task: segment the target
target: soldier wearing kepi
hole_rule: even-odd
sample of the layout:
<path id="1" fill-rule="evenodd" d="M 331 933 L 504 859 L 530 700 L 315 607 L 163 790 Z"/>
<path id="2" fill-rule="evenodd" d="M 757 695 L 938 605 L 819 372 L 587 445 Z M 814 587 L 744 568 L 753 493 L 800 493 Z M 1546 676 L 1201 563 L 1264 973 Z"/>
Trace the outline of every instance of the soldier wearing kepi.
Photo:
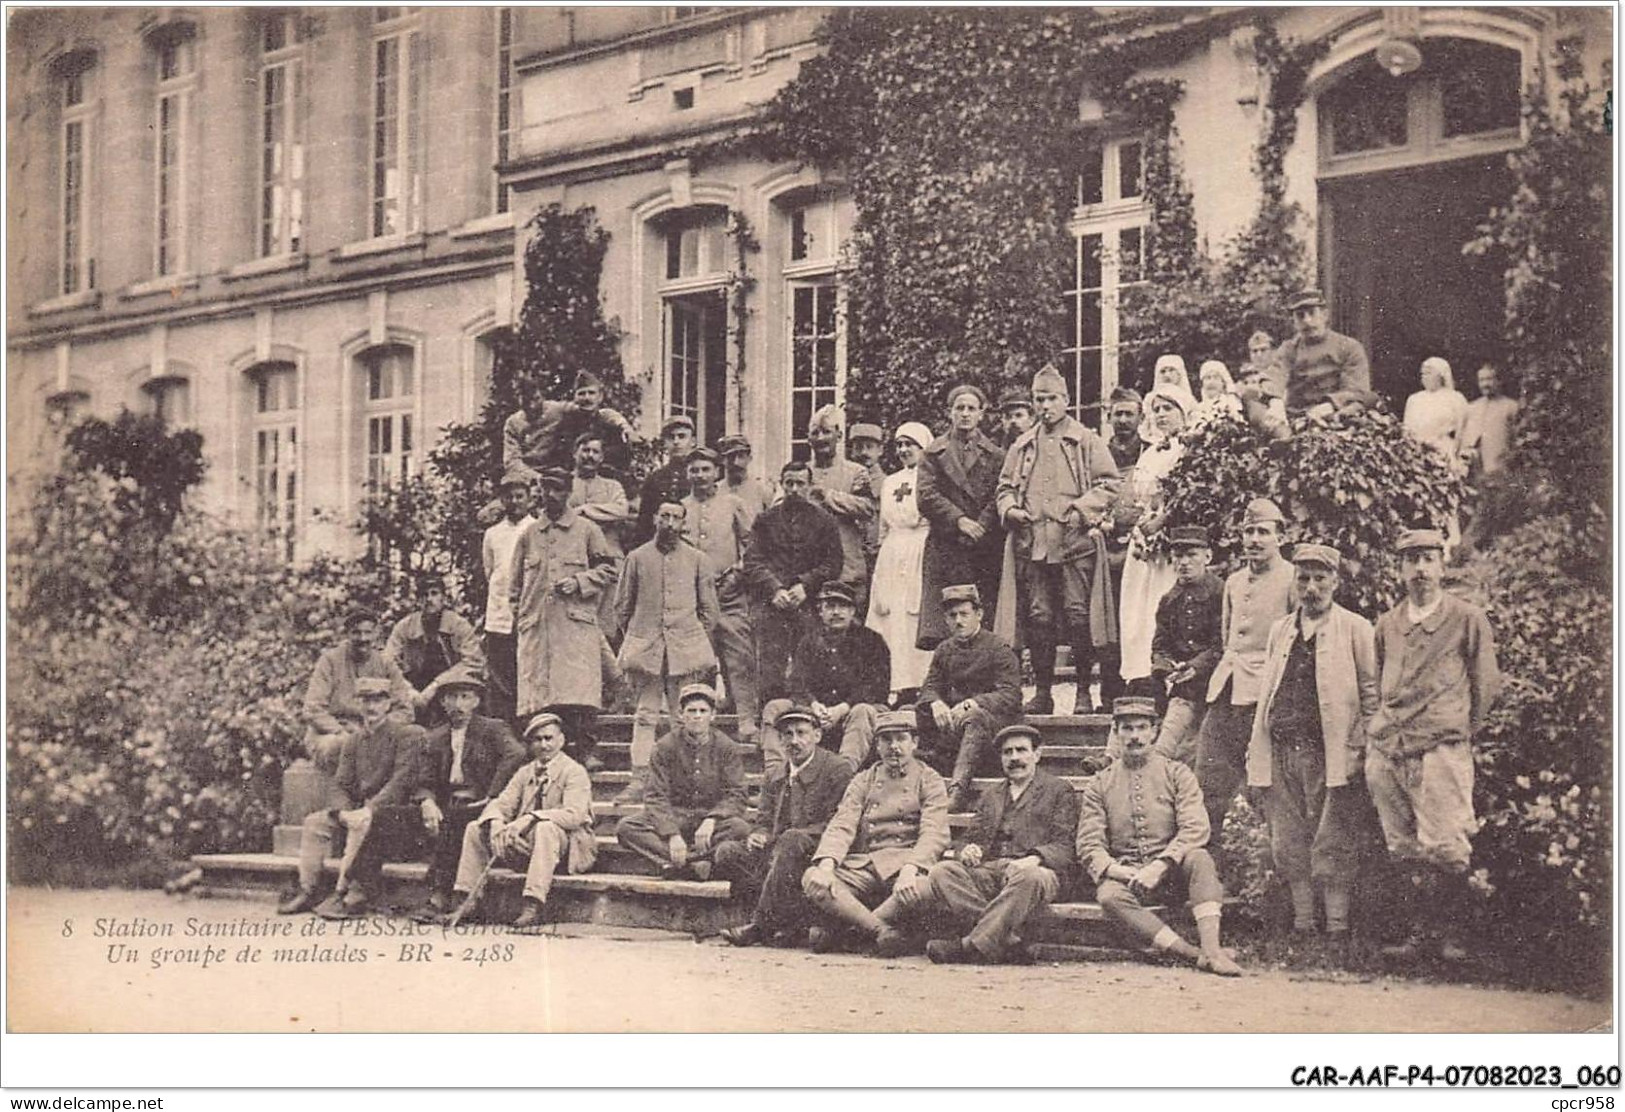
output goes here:
<path id="1" fill-rule="evenodd" d="M 505 862 L 525 868 L 521 911 L 512 926 L 516 933 L 536 933 L 546 922 L 545 907 L 555 872 L 561 864 L 573 875 L 588 871 L 596 860 L 596 841 L 592 832 L 590 776 L 582 766 L 564 754 L 566 725 L 557 714 L 545 713 L 534 716 L 524 729 L 533 759 L 515 772 L 498 795 L 464 831 L 453 896 L 460 905 L 458 916 L 465 919 L 482 897 L 482 879 L 492 864 Z"/>
<path id="2" fill-rule="evenodd" d="M 1341 553 L 1327 545 L 1302 543 L 1293 550 L 1299 608 L 1273 624 L 1248 756 L 1248 787 L 1262 789 L 1275 867 L 1288 883 L 1292 896 L 1295 932 L 1312 933 L 1315 928 L 1315 881 L 1322 885 L 1329 942 L 1346 957 L 1351 887 L 1357 871 L 1362 803 L 1359 797 L 1366 740 L 1366 720 L 1377 708 L 1374 636 L 1369 622 L 1332 601 L 1340 581 Z"/>
<path id="3" fill-rule="evenodd" d="M 953 768 L 948 788 L 953 811 L 969 810 L 974 801 L 972 778 L 994 752 L 993 738 L 1021 715 L 1020 665 L 1012 649 L 994 634 L 981 628 L 983 612 L 980 594 L 974 583 L 945 587 L 940 596 L 952 635 L 936 647 L 916 705 L 921 730 L 935 766 Z"/>
<path id="4" fill-rule="evenodd" d="M 914 713 L 894 710 L 879 717 L 875 742 L 879 760 L 851 780 L 814 853 L 814 864 L 802 875 L 803 892 L 826 915 L 872 940 L 881 956 L 899 956 L 907 946 L 906 937 L 892 925 L 904 908 L 927 898 L 927 873 L 950 844 L 947 792 L 939 774 L 913 758 L 917 744 Z M 817 925 L 810 933 L 814 951 L 825 952 L 839 944 L 838 928 Z"/>
<path id="5" fill-rule="evenodd" d="M 1296 334 L 1284 342 L 1273 356 L 1274 374 L 1289 413 L 1306 412 L 1311 416 L 1325 416 L 1337 411 L 1364 409 L 1376 401 L 1370 389 L 1370 372 L 1367 354 L 1358 340 L 1328 328 L 1327 301 L 1319 289 L 1305 289 L 1294 296 L 1287 305 L 1293 317 Z"/>
<path id="6" fill-rule="evenodd" d="M 1478 829 L 1472 801 L 1474 766 L 1470 740 L 1481 728 L 1502 686 L 1493 633 L 1483 610 L 1443 590 L 1443 537 L 1438 530 L 1427 529 L 1404 532 L 1397 543 L 1407 598 L 1377 620 L 1375 631 L 1380 703 L 1369 724 L 1366 777 L 1391 855 L 1424 865 L 1425 901 L 1447 924 L 1459 920 L 1466 899 L 1472 835 Z M 1443 935 L 1424 939 L 1419 922 L 1404 950 L 1414 950 L 1425 942 L 1437 943 L 1444 957 L 1458 961 L 1467 955 L 1445 927 Z"/>
<path id="7" fill-rule="evenodd" d="M 1004 728 L 996 738 L 1005 779 L 983 791 L 968 843 L 959 850 L 955 860 L 938 862 L 929 873 L 930 898 L 920 915 L 970 930 L 962 937 L 928 941 L 925 952 L 933 963 L 1023 961 L 1026 955 L 1018 934 L 1031 915 L 1056 899 L 1076 865 L 1074 846 L 1079 811 L 1078 796 L 1067 783 L 1038 767 L 1041 736 L 1034 726 L 1020 724 Z"/>
<path id="8" fill-rule="evenodd" d="M 1152 676 L 1158 688 L 1158 700 L 1166 705 L 1157 744 L 1158 751 L 1189 766 L 1195 764 L 1196 740 L 1207 706 L 1205 697 L 1209 679 L 1222 654 L 1222 597 L 1225 585 L 1209 570 L 1211 554 L 1206 530 L 1199 526 L 1181 526 L 1169 530 L 1169 543 L 1178 579 L 1158 604 L 1152 646 Z"/>
<path id="9" fill-rule="evenodd" d="M 1000 432 L 999 442 L 1006 450 L 1025 432 L 1032 427 L 1035 419 L 1032 400 L 1027 390 L 1011 389 L 1004 392 L 999 398 Z"/>
<path id="10" fill-rule="evenodd" d="M 718 489 L 720 458 L 710 449 L 698 448 L 688 458 L 690 494 L 681 501 L 685 511 L 681 537 L 709 558 L 716 580 L 719 614 L 711 636 L 731 701 L 739 717 L 739 741 L 753 741 L 762 709 L 757 689 L 756 660 L 742 566 L 755 515 L 736 494 Z"/>
<path id="11" fill-rule="evenodd" d="M 1082 792 L 1076 847 L 1078 859 L 1097 886 L 1097 897 L 1108 918 L 1153 947 L 1194 962 L 1200 970 L 1227 976 L 1240 976 L 1244 972 L 1221 946 L 1220 919 L 1224 894 L 1213 859 L 1205 847 L 1210 833 L 1196 776 L 1181 763 L 1169 760 L 1153 750 L 1157 721 L 1154 701 L 1143 697 L 1121 697 L 1114 701 L 1112 745 L 1118 754 L 1112 765 L 1091 779 Z M 1186 895 L 1198 928 L 1200 946 L 1193 946 L 1144 905 L 1169 902 Z"/>
<path id="12" fill-rule="evenodd" d="M 808 924 L 811 906 L 801 888 L 801 878 L 854 773 L 851 764 L 820 745 L 820 727 L 816 713 L 806 705 L 791 705 L 778 715 L 773 725 L 783 740 L 789 763 L 784 773 L 767 780 L 753 828 L 745 841 L 720 844 L 715 855 L 715 877 L 731 881 L 736 895 L 756 895 L 755 910 L 749 923 L 720 932 L 729 945 L 748 946 L 764 941 L 792 945 Z"/>

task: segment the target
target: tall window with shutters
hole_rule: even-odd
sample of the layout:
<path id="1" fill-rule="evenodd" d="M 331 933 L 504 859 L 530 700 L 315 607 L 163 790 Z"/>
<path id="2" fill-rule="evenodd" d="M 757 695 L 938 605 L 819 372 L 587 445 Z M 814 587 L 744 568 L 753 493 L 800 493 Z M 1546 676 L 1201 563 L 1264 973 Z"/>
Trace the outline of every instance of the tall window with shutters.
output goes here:
<path id="1" fill-rule="evenodd" d="M 1062 373 L 1068 377 L 1074 416 L 1092 426 L 1103 425 L 1103 400 L 1119 382 L 1121 345 L 1118 311 L 1122 290 L 1145 280 L 1146 238 L 1151 214 L 1143 190 L 1143 142 L 1135 137 L 1103 142 L 1085 152 L 1077 172 L 1074 214 L 1069 226 L 1074 240 L 1070 287 L 1065 292 L 1073 331 L 1063 352 Z"/>
<path id="2" fill-rule="evenodd" d="M 421 17 L 416 7 L 380 7 L 374 8 L 372 128 L 370 167 L 371 236 L 380 237 L 416 232 L 421 229 L 424 197 L 424 145 L 422 131 L 422 101 L 425 63 Z"/>
<path id="3" fill-rule="evenodd" d="M 267 14 L 261 26 L 261 54 L 259 96 L 259 128 L 260 162 L 258 218 L 258 253 L 263 257 L 298 253 L 302 248 L 305 210 L 305 65 L 301 16 L 293 12 Z"/>
<path id="4" fill-rule="evenodd" d="M 267 363 L 250 371 L 254 403 L 252 428 L 254 449 L 253 472 L 256 528 L 275 541 L 284 558 L 291 559 L 296 549 L 299 445 L 298 440 L 299 408 L 297 367 L 290 363 Z"/>

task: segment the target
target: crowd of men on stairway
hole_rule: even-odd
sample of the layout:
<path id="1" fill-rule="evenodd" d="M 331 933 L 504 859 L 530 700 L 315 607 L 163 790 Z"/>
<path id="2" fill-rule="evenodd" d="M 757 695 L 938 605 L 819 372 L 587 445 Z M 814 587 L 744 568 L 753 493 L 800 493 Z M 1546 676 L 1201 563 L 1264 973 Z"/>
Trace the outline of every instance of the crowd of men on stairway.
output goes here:
<path id="1" fill-rule="evenodd" d="M 1455 523 L 1420 522 L 1396 541 L 1407 597 L 1373 624 L 1335 602 L 1345 563 L 1337 549 L 1305 538 L 1283 556 L 1284 514 L 1267 498 L 1246 507 L 1239 567 L 1221 580 L 1205 528 L 1163 524 L 1164 485 L 1189 430 L 1209 420 L 1245 420 L 1271 435 L 1290 435 L 1288 417 L 1376 405 L 1362 346 L 1327 327 L 1324 297 L 1311 289 L 1290 302 L 1297 333 L 1278 347 L 1256 334 L 1237 386 L 1222 363 L 1203 364 L 1199 401 L 1178 356 L 1161 357 L 1148 395 L 1118 388 L 1109 398 L 1110 439 L 1073 418 L 1066 379 L 1050 365 L 999 401 L 999 443 L 983 430 L 987 398 L 971 384 L 950 390 L 946 434 L 910 420 L 892 436 L 899 470 L 882 472 L 883 431 L 865 423 L 846 430 L 834 406 L 812 414 L 808 460 L 785 463 L 774 484 L 752 475 L 750 442 L 734 434 L 702 447 L 687 416 L 664 423 L 665 462 L 644 480 L 635 507 L 613 472 L 628 466 L 628 425 L 584 374 L 571 401 L 546 401 L 506 422 L 500 506 L 482 541 L 488 600 L 480 629 L 450 608 L 442 581 L 423 581 L 420 608 L 396 623 L 380 651 L 376 616 L 359 610 L 317 664 L 306 693 L 309 754 L 333 784 L 327 806 L 304 820 L 299 889 L 280 908 L 339 917 L 362 914 L 378 892 L 385 830 L 427 828 L 433 840 L 428 915 L 465 916 L 479 904 L 494 863 L 526 871 L 517 931 L 541 929 L 554 874 L 592 869 L 596 716 L 616 703 L 633 707 L 631 766 L 617 840 L 667 878 L 726 879 L 754 910 L 727 942 L 867 946 L 894 956 L 924 944 L 932 961 L 1023 961 L 1022 924 L 1040 907 L 1091 886 L 1108 917 L 1146 944 L 1223 975 L 1242 972 L 1221 944 L 1220 832 L 1242 787 L 1263 804 L 1275 868 L 1290 889 L 1294 932 L 1323 932 L 1332 952 L 1346 951 L 1363 816 L 1373 808 L 1389 853 L 1422 869 L 1408 909 L 1461 906 L 1474 835 L 1472 741 L 1500 687 L 1493 638 L 1484 611 L 1443 589 Z M 1078 714 L 1094 711 L 1092 675 L 1111 714 L 1111 763 L 1077 790 L 1039 766 L 1041 716 L 1052 714 L 1059 647 L 1072 653 Z M 1489 475 L 1501 466 L 1511 414 L 1486 368 L 1482 397 L 1455 423 L 1440 463 Z M 1408 946 L 1462 957 L 1458 943 L 1418 913 Z M 1195 946 L 1162 920 L 1155 906 L 1186 902 L 1199 932 Z M 744 753 L 758 747 L 767 774 L 758 807 L 748 808 Z M 321 900 L 324 858 L 337 840 L 346 843 L 336 890 Z M 966 842 L 953 850 L 949 814 L 974 811 Z M 1441 417 L 1424 428 L 1406 420 L 1419 439 L 1444 437 Z M 1036 693 L 1023 703 L 1021 653 L 1028 659 Z M 1438 393 L 1438 360 L 1427 361 L 1423 393 Z M 716 727 L 720 710 L 737 714 L 737 738 Z"/>

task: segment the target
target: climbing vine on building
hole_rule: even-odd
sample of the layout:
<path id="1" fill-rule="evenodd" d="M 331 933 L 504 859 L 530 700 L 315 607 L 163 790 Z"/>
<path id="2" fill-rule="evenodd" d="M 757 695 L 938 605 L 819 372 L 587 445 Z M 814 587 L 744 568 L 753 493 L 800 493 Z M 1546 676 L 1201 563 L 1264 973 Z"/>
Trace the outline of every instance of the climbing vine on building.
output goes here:
<path id="1" fill-rule="evenodd" d="M 733 364 L 731 371 L 737 392 L 736 405 L 741 420 L 746 411 L 748 391 L 747 360 L 748 323 L 751 315 L 750 296 L 758 284 L 751 272 L 750 261 L 752 256 L 760 253 L 761 246 L 747 217 L 739 210 L 729 210 L 727 222 L 727 235 L 733 247 L 733 266 L 727 275 L 724 289 L 728 308 L 728 340 Z"/>

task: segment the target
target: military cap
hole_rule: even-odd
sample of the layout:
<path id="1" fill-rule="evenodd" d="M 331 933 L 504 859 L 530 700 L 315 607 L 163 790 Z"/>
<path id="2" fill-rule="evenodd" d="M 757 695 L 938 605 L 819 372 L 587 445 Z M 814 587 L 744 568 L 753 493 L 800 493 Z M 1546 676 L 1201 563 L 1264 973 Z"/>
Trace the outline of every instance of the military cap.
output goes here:
<path id="1" fill-rule="evenodd" d="M 365 698 L 379 696 L 388 697 L 391 692 L 391 685 L 389 679 L 382 677 L 358 677 L 355 682 L 355 691 L 358 698 Z"/>
<path id="2" fill-rule="evenodd" d="M 360 624 L 370 622 L 376 624 L 378 619 L 372 611 L 363 607 L 354 607 L 346 613 L 344 621 L 344 629 L 349 630 Z"/>
<path id="3" fill-rule="evenodd" d="M 1296 311 L 1301 308 L 1316 307 L 1325 307 L 1327 302 L 1322 291 L 1317 288 L 1306 288 L 1293 295 L 1287 306 L 1289 311 Z"/>
<path id="4" fill-rule="evenodd" d="M 1027 723 L 1017 723 L 1001 729 L 995 737 L 995 749 L 1000 749 L 1007 738 L 1014 737 L 1031 737 L 1035 750 L 1042 740 L 1042 733 L 1037 727 Z"/>
<path id="5" fill-rule="evenodd" d="M 850 429 L 848 435 L 850 441 L 866 439 L 880 443 L 884 442 L 884 434 L 879 426 L 871 423 L 856 423 Z"/>
<path id="6" fill-rule="evenodd" d="M 1154 698 L 1143 696 L 1122 696 L 1113 699 L 1112 712 L 1114 718 L 1137 717 L 1158 718 Z"/>
<path id="7" fill-rule="evenodd" d="M 1005 391 L 1000 397 L 998 407 L 1001 412 L 1014 408 L 1024 408 L 1031 410 L 1034 404 L 1029 392 L 1016 388 L 1012 388 Z"/>
<path id="8" fill-rule="evenodd" d="M 586 388 L 602 388 L 603 382 L 596 374 L 590 371 L 580 371 L 576 377 L 573 389 L 578 390 Z"/>
<path id="9" fill-rule="evenodd" d="M 1334 547 L 1322 544 L 1305 542 L 1294 546 L 1292 561 L 1295 565 L 1309 563 L 1320 564 L 1338 572 L 1341 567 L 1341 553 Z"/>
<path id="10" fill-rule="evenodd" d="M 500 490 L 513 486 L 529 487 L 538 477 L 536 472 L 527 466 L 520 464 L 515 464 L 505 471 L 498 486 Z"/>
<path id="11" fill-rule="evenodd" d="M 1285 518 L 1279 507 L 1272 500 L 1265 498 L 1258 498 L 1249 502 L 1245 509 L 1243 523 L 1248 524 L 1267 522 L 1274 522 L 1278 524 L 1284 524 Z"/>
<path id="12" fill-rule="evenodd" d="M 819 724 L 816 714 L 806 705 L 794 704 L 779 713 L 774 721 L 774 727 L 781 729 L 791 721 L 807 721 L 815 726 Z"/>
<path id="13" fill-rule="evenodd" d="M 816 597 L 816 601 L 820 602 L 831 601 L 843 602 L 849 605 L 855 605 L 855 597 L 850 588 L 838 581 L 829 581 L 823 584 Z"/>
<path id="14" fill-rule="evenodd" d="M 724 457 L 740 452 L 751 452 L 752 448 L 747 438 L 741 435 L 734 434 L 720 437 L 715 446 L 717 452 Z"/>
<path id="15" fill-rule="evenodd" d="M 1189 525 L 1172 528 L 1169 532 L 1169 544 L 1171 549 L 1200 548 L 1210 548 L 1211 546 L 1207 530 L 1201 526 Z"/>
<path id="16" fill-rule="evenodd" d="M 1114 404 L 1120 402 L 1131 402 L 1137 404 L 1142 403 L 1143 399 L 1140 393 L 1131 387 L 1123 386 L 1117 386 L 1112 390 L 1109 401 Z"/>
<path id="17" fill-rule="evenodd" d="M 698 460 L 707 461 L 720 467 L 721 459 L 717 451 L 709 447 L 702 446 L 695 449 L 688 455 L 687 460 L 690 464 Z"/>
<path id="18" fill-rule="evenodd" d="M 549 467 L 541 470 L 539 474 L 540 481 L 545 486 L 561 486 L 568 487 L 572 485 L 574 476 L 570 470 L 562 467 Z"/>
<path id="19" fill-rule="evenodd" d="M 697 698 L 706 700 L 713 708 L 717 705 L 717 695 L 713 686 L 706 683 L 690 683 L 683 686 L 679 692 L 678 707 L 683 707 L 690 701 Z"/>
<path id="20" fill-rule="evenodd" d="M 941 592 L 941 602 L 944 608 L 948 607 L 958 602 L 969 601 L 980 607 L 982 604 L 977 584 L 958 584 L 944 587 Z"/>
<path id="21" fill-rule="evenodd" d="M 916 712 L 911 709 L 903 709 L 882 712 L 875 716 L 875 735 L 891 732 L 905 732 L 916 733 L 918 729 Z"/>
<path id="22" fill-rule="evenodd" d="M 1052 363 L 1046 363 L 1035 375 L 1030 385 L 1034 395 L 1041 392 L 1058 394 L 1062 397 L 1069 397 L 1069 391 L 1066 381 L 1057 368 Z"/>
<path id="23" fill-rule="evenodd" d="M 1418 549 L 1437 549 L 1442 551 L 1446 543 L 1441 532 L 1434 529 L 1412 529 L 1401 533 L 1396 545 L 1397 551 L 1401 553 Z"/>
<path id="24" fill-rule="evenodd" d="M 662 436 L 675 428 L 686 428 L 689 432 L 693 433 L 696 427 L 693 419 L 685 415 L 679 414 L 668 417 L 661 426 Z"/>
<path id="25" fill-rule="evenodd" d="M 462 663 L 458 663 L 443 673 L 436 686 L 436 695 L 444 694 L 461 689 L 469 689 L 483 694 L 487 686 L 476 672 Z"/>
<path id="26" fill-rule="evenodd" d="M 560 715 L 550 712 L 542 712 L 531 717 L 524 728 L 522 736 L 528 737 L 548 725 L 553 724 L 558 725 L 563 732 L 564 722 Z"/>

